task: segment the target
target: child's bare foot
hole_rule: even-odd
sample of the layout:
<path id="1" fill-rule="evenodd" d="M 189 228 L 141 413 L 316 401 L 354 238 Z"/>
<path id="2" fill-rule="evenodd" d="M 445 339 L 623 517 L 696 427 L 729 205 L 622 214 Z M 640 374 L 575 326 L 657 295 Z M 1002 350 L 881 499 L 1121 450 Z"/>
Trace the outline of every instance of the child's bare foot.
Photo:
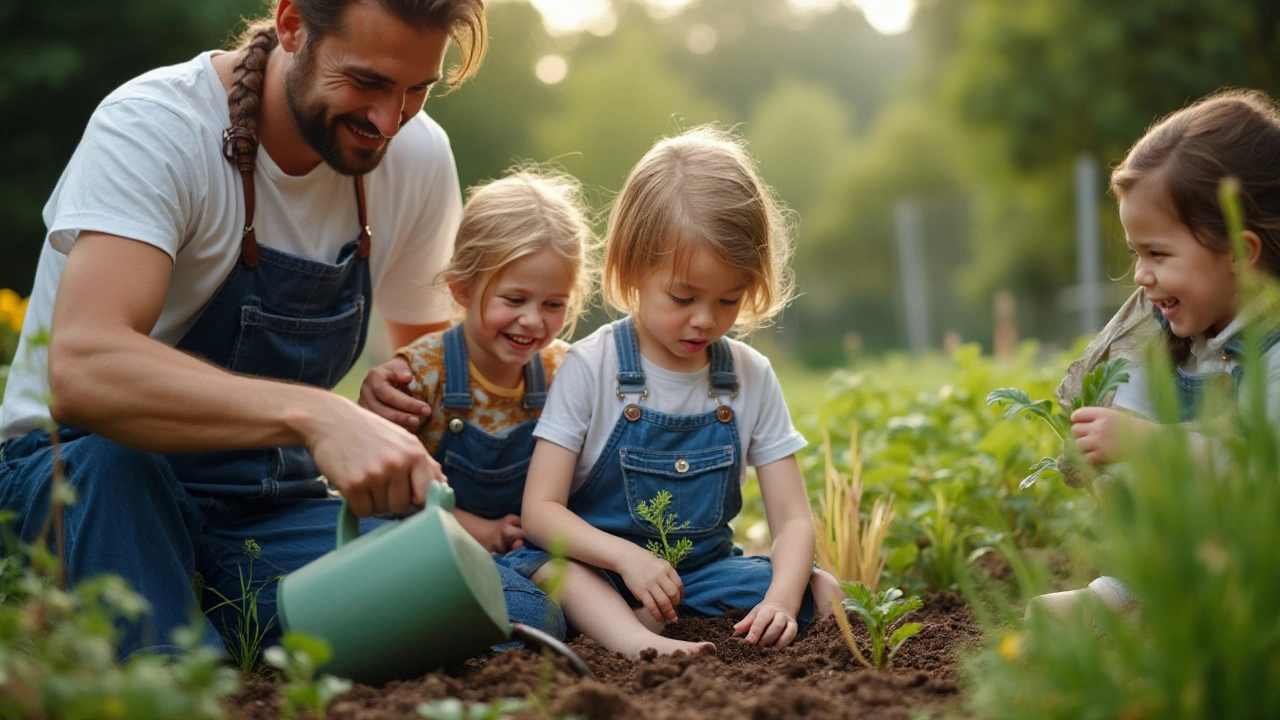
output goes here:
<path id="1" fill-rule="evenodd" d="M 812 571 L 810 584 L 815 600 L 817 618 L 827 617 L 833 613 L 833 603 L 842 601 L 845 596 L 844 591 L 836 577 L 827 571 L 816 568 Z"/>
<path id="2" fill-rule="evenodd" d="M 639 644 L 633 650 L 623 652 L 634 658 L 638 658 L 644 650 L 656 650 L 659 654 L 670 655 L 678 651 L 682 651 L 689 654 L 695 654 L 706 651 L 714 653 L 717 647 L 711 642 L 686 642 L 660 636 L 655 636 Z"/>

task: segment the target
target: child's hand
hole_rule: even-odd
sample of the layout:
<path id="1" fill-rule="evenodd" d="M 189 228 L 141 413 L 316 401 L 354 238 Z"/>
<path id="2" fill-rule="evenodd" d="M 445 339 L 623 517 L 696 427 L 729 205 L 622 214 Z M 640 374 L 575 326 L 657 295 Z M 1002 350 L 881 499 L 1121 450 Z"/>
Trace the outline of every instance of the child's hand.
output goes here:
<path id="1" fill-rule="evenodd" d="M 408 363 L 402 356 L 398 356 L 370 370 L 360 388 L 358 405 L 406 429 L 412 433 L 416 433 L 423 420 L 432 412 L 428 404 L 408 394 L 407 388 L 413 377 Z"/>
<path id="2" fill-rule="evenodd" d="M 490 552 L 505 554 L 522 547 L 525 534 L 519 516 L 510 514 L 502 518 L 492 521 L 493 525 L 491 541 L 488 545 Z"/>
<path id="3" fill-rule="evenodd" d="M 634 547 L 635 552 L 629 554 L 620 564 L 618 571 L 628 589 L 643 605 L 656 622 L 676 622 L 678 618 L 675 608 L 682 601 L 683 583 L 673 567 L 666 561 L 639 547 Z"/>
<path id="4" fill-rule="evenodd" d="M 1097 407 L 1082 407 L 1071 414 L 1072 433 L 1083 456 L 1090 463 L 1099 464 L 1115 462 L 1121 458 L 1122 451 L 1121 440 L 1144 436 L 1154 424 L 1114 409 Z"/>
<path id="5" fill-rule="evenodd" d="M 753 608 L 747 616 L 734 625 L 734 635 L 744 635 L 746 643 L 783 648 L 790 644 L 798 634 L 798 623 L 793 612 L 767 599 Z"/>

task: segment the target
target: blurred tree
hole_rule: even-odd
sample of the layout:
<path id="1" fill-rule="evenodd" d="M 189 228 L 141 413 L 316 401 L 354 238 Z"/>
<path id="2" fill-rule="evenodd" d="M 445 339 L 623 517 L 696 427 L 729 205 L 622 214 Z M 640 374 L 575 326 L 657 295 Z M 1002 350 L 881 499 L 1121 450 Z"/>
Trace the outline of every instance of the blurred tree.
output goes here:
<path id="1" fill-rule="evenodd" d="M 226 43 L 241 16 L 262 10 L 260 0 L 225 0 L 215 3 L 193 3 L 180 0 L 119 0 L 107 3 L 90 0 L 61 0 L 57 2 L 0 2 L 0 66 L 6 69 L 0 80 L 0 156 L 5 160 L 0 175 L 0 225 L 6 229 L 0 243 L 0 285 L 28 294 L 44 233 L 41 210 L 78 141 L 94 107 L 115 87 L 137 74 L 159 66 L 187 60 L 200 51 Z"/>

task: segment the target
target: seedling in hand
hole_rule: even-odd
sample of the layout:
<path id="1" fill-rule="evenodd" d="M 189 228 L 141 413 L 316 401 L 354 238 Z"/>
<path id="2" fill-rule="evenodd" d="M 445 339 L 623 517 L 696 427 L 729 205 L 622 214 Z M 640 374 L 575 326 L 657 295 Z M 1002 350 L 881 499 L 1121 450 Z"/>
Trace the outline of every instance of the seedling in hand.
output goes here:
<path id="1" fill-rule="evenodd" d="M 674 569 L 691 551 L 693 544 L 689 538 L 681 538 L 673 547 L 668 540 L 668 535 L 686 529 L 691 525 L 689 521 L 677 524 L 677 513 L 666 513 L 673 497 L 669 491 L 661 490 L 649 501 L 640 501 L 636 507 L 637 514 L 655 527 L 661 541 L 648 540 L 646 544 L 647 549 L 655 555 L 668 561 Z"/>

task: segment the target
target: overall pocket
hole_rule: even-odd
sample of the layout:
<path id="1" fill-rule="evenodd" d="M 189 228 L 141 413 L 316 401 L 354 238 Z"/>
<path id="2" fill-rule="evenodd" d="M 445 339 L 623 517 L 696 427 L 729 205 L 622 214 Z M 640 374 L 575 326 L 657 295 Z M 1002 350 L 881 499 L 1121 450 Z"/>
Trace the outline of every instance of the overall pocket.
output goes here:
<path id="1" fill-rule="evenodd" d="M 737 482 L 737 477 L 729 477 L 735 465 L 734 447 L 727 445 L 692 451 L 655 451 L 626 446 L 619 451 L 629 511 L 633 523 L 645 535 L 657 536 L 655 527 L 637 513 L 636 506 L 642 501 L 651 502 L 659 491 L 666 490 L 673 496 L 667 514 L 674 513 L 677 526 L 689 523 L 679 534 L 691 534 L 713 530 L 728 520 L 723 517 L 725 497 L 729 482 Z"/>
<path id="2" fill-rule="evenodd" d="M 338 315 L 315 318 L 299 318 L 269 313 L 256 306 L 242 307 L 240 328 L 229 366 L 230 371 L 299 382 L 331 390 L 351 368 L 359 344 L 363 318 L 363 297 L 352 308 Z"/>
<path id="3" fill-rule="evenodd" d="M 457 507 L 482 517 L 493 519 L 520 512 L 525 482 L 531 458 L 526 457 L 511 464 L 497 468 L 482 468 L 471 463 L 463 455 L 447 450 L 440 463 L 454 492 Z"/>

